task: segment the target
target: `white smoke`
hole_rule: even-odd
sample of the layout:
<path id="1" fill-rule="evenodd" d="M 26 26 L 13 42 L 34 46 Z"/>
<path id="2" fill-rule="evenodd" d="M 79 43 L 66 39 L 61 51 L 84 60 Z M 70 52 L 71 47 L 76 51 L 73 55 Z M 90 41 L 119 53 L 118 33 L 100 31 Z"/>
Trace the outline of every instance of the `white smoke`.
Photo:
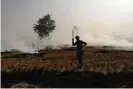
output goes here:
<path id="1" fill-rule="evenodd" d="M 58 0 L 54 1 L 48 0 L 40 0 L 40 2 L 37 0 L 32 0 L 33 2 L 25 0 L 2 0 L 2 23 L 1 42 L 2 46 L 1 49 L 2 51 L 11 49 L 15 49 L 19 50 L 23 52 L 30 52 L 30 53 L 34 52 L 39 49 L 45 48 L 48 45 L 52 45 L 55 47 L 59 45 L 64 45 L 66 44 L 71 45 L 72 37 L 72 30 L 74 25 L 77 25 L 79 31 L 75 31 L 75 35 L 78 35 L 82 38 L 80 39 L 85 41 L 89 44 L 87 45 L 96 46 L 112 46 L 125 50 L 133 50 L 133 12 L 132 14 L 133 10 L 132 4 L 133 6 L 133 1 L 131 0 L 82 0 L 69 1 L 65 0 Z M 52 15 L 56 22 L 57 27 L 56 27 L 55 31 L 51 33 L 51 39 L 46 38 L 42 40 L 39 40 L 37 34 L 33 32 L 33 26 L 40 16 L 41 18 L 45 13 L 47 14 L 48 13 L 52 14 Z M 124 2 L 121 1 L 126 1 Z"/>
<path id="2" fill-rule="evenodd" d="M 3 50 L 11 49 L 15 49 L 19 50 L 23 52 L 27 52 L 30 53 L 37 52 L 35 51 L 46 47 L 49 45 L 53 45 L 52 46 L 56 47 L 60 45 L 64 45 L 66 44 L 71 45 L 71 29 L 66 33 L 63 32 L 65 29 L 61 31 L 56 29 L 55 31 L 51 33 L 51 37 L 50 39 L 46 38 L 42 40 L 39 40 L 37 34 L 32 31 L 28 33 L 22 31 L 21 33 L 15 33 L 17 34 L 12 33 L 12 38 L 11 36 L 9 40 L 9 38 L 5 40 L 2 37 L 2 46 Z M 133 50 L 133 41 L 132 37 L 133 34 L 129 32 L 128 34 L 119 34 L 116 32 L 107 32 L 105 29 L 104 33 L 101 29 L 101 31 L 88 30 L 88 31 L 84 29 L 79 29 L 77 33 L 75 30 L 75 35 L 77 35 L 77 34 L 81 36 L 81 40 L 83 40 L 87 42 L 89 46 L 113 46 L 117 48 L 115 49 L 132 50 Z M 25 34 L 22 34 L 23 33 Z"/>

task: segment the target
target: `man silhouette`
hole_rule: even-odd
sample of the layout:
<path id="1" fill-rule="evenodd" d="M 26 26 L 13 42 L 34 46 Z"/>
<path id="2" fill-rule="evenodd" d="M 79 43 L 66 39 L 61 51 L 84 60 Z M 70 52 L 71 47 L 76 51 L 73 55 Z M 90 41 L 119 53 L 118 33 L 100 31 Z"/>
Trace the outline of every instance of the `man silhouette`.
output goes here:
<path id="1" fill-rule="evenodd" d="M 72 45 L 75 46 L 76 44 L 76 58 L 78 61 L 78 65 L 79 63 L 78 67 L 81 68 L 82 68 L 82 64 L 83 54 L 83 46 L 84 48 L 87 44 L 87 43 L 79 39 L 81 38 L 79 36 L 75 36 L 76 42 L 74 44 L 74 39 L 72 39 Z"/>

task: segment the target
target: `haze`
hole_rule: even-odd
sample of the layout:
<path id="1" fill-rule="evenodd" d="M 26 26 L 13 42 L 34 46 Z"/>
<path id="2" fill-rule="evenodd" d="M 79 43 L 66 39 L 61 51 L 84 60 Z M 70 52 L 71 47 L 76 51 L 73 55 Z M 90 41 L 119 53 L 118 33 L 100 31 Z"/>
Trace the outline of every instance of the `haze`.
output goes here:
<path id="1" fill-rule="evenodd" d="M 37 49 L 40 48 L 44 47 L 47 45 L 52 45 L 56 46 L 59 45 L 70 44 L 71 46 L 71 42 L 72 36 L 71 37 L 73 25 L 74 26 L 75 25 L 79 28 L 77 32 L 74 33 L 80 35 L 81 39 L 85 41 L 90 45 L 105 45 L 114 46 L 127 47 L 131 49 L 133 49 L 133 0 L 2 0 L 1 4 L 2 6 L 2 14 L 1 18 L 2 20 L 1 41 L 2 45 L 1 50 L 14 49 L 20 50 L 24 52 L 32 52 L 36 49 L 34 48 L 32 48 L 32 44 L 34 43 Z M 46 39 L 40 41 L 37 36 L 38 35 L 33 32 L 33 24 L 35 24 L 39 17 L 41 17 L 46 14 L 49 14 L 47 13 L 52 14 L 53 19 L 56 21 L 56 26 L 57 26 L 55 30 L 51 35 L 51 39 L 45 38 Z"/>

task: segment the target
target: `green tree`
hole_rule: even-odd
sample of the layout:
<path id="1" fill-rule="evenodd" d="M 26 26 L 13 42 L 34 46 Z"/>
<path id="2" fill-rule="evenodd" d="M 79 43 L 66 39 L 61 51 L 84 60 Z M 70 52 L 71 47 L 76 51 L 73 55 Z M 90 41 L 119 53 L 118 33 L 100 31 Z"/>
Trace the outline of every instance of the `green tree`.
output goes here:
<path id="1" fill-rule="evenodd" d="M 35 23 L 33 29 L 35 33 L 37 33 L 39 38 L 41 39 L 45 37 L 49 37 L 49 34 L 54 30 L 55 30 L 56 25 L 55 24 L 55 20 L 53 20 L 50 14 L 48 14 L 46 15 L 41 18 L 40 17 L 36 24 Z"/>

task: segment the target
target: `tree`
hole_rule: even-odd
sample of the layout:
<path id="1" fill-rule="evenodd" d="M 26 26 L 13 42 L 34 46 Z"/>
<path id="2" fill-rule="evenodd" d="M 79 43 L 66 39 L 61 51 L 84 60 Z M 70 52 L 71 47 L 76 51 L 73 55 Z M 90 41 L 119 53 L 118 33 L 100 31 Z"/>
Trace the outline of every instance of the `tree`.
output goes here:
<path id="1" fill-rule="evenodd" d="M 45 37 L 49 37 L 49 34 L 54 30 L 55 30 L 56 25 L 55 24 L 55 20 L 52 19 L 50 14 L 48 14 L 46 15 L 41 18 L 38 19 L 40 20 L 38 20 L 36 25 L 35 23 L 33 29 L 35 33 L 37 33 L 39 38 L 41 39 Z"/>

